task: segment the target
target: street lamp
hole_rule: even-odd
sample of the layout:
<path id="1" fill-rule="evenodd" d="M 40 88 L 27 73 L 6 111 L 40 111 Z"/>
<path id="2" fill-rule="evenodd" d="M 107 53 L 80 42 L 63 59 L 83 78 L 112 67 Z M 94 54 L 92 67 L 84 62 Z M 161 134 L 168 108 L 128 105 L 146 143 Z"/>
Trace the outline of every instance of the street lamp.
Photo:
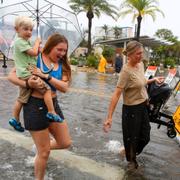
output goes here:
<path id="1" fill-rule="evenodd" d="M 5 55 L 3 53 L 3 63 L 2 67 L 5 68 L 7 68 L 6 61 L 7 60 Z"/>

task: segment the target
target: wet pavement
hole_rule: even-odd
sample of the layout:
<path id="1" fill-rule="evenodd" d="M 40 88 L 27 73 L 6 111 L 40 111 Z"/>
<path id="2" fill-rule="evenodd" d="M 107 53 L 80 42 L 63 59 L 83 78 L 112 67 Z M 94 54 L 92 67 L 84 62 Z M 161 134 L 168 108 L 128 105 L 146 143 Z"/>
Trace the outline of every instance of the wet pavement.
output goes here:
<path id="1" fill-rule="evenodd" d="M 106 116 L 111 95 L 116 85 L 117 77 L 110 74 L 104 75 L 96 73 L 74 72 L 71 87 L 69 92 L 65 94 L 58 93 L 58 97 L 61 107 L 68 122 L 69 127 L 73 142 L 73 145 L 69 151 L 80 157 L 84 157 L 98 163 L 103 167 L 105 163 L 111 167 L 116 168 L 121 168 L 125 170 L 124 179 L 136 179 L 165 180 L 163 179 L 172 180 L 180 179 L 180 148 L 176 141 L 167 137 L 165 126 L 158 129 L 156 124 L 151 124 L 151 140 L 144 150 L 144 151 L 138 158 L 141 168 L 137 171 L 130 174 L 126 172 L 126 161 L 119 158 L 116 145 L 122 143 L 121 116 L 121 101 L 119 102 L 113 117 L 113 125 L 110 133 L 106 134 L 102 131 L 102 124 Z M 9 179 L 7 180 L 22 179 L 33 179 L 33 166 L 29 167 L 27 162 L 25 161 L 28 157 L 32 158 L 33 156 L 31 151 L 12 144 L 13 143 L 0 137 L 0 154 L 1 159 L 0 164 L 0 171 L 3 176 L 0 176 L 0 180 Z M 5 77 L 14 63 L 8 61 L 8 68 L 6 69 L 1 68 L 2 61 L 0 64 L 0 112 L 1 116 L 0 123 L 0 127 L 11 131 L 7 131 L 9 132 L 15 133 L 9 126 L 7 122 L 11 116 L 13 104 L 17 96 L 18 88 L 8 82 Z M 46 179 L 80 180 L 89 179 L 87 180 L 106 179 L 89 170 L 85 172 L 77 166 L 70 166 L 55 158 L 49 160 Z M 168 103 L 168 111 L 174 112 L 177 105 L 180 104 L 179 95 L 174 99 L 173 97 Z M 29 133 L 25 132 L 22 136 L 29 137 Z M 109 142 L 114 142 L 115 148 L 109 147 L 113 145 Z M 114 180 L 118 178 L 112 176 L 110 179 Z"/>

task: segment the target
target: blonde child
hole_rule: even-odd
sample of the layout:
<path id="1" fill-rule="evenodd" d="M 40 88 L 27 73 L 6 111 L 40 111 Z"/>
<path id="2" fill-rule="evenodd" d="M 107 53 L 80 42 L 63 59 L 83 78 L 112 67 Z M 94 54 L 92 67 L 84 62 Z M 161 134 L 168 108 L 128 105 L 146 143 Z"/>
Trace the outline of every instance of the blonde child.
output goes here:
<path id="1" fill-rule="evenodd" d="M 26 88 L 19 87 L 19 96 L 15 103 L 15 105 L 13 111 L 13 116 L 14 117 L 9 120 L 9 124 L 16 130 L 20 132 L 24 132 L 24 128 L 21 125 L 19 118 L 20 112 L 23 104 L 27 102 L 31 94 L 32 90 L 28 87 L 28 83 L 27 81 L 32 75 L 28 67 L 32 67 L 36 66 L 37 61 L 36 59 L 39 52 L 39 47 L 41 42 L 40 38 L 36 38 L 34 45 L 32 46 L 30 42 L 30 39 L 32 35 L 33 26 L 33 22 L 31 18 L 23 16 L 20 16 L 16 18 L 15 23 L 15 28 L 17 35 L 14 42 L 14 50 L 13 55 L 15 63 L 17 77 L 24 80 L 26 85 Z M 45 82 L 44 84 L 44 88 L 38 90 L 44 95 L 44 101 L 47 107 L 48 111 L 47 115 L 46 116 L 50 119 L 57 122 L 61 122 L 62 120 L 59 115 L 57 115 L 54 109 L 54 108 L 51 95 L 51 91 L 49 87 Z"/>

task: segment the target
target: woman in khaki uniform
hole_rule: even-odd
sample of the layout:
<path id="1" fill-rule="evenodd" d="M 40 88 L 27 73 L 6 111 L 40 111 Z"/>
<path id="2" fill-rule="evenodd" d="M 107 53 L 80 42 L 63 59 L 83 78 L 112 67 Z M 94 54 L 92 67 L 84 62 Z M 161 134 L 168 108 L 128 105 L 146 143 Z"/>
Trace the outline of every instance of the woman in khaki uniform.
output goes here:
<path id="1" fill-rule="evenodd" d="M 128 168 L 133 169 L 138 167 L 138 164 L 136 160 L 136 155 L 140 154 L 145 146 L 147 145 L 150 139 L 150 126 L 148 113 L 147 108 L 147 103 L 148 97 L 146 89 L 146 85 L 155 81 L 158 83 L 162 83 L 164 79 L 163 77 L 158 77 L 148 80 L 145 79 L 144 72 L 144 67 L 141 61 L 143 57 L 143 48 L 142 44 L 136 41 L 132 41 L 127 44 L 127 48 L 124 50 L 123 54 L 127 56 L 128 61 L 123 67 L 120 73 L 119 79 L 115 90 L 112 97 L 111 102 L 109 106 L 107 118 L 104 123 L 104 131 L 107 132 L 111 128 L 112 122 L 112 116 L 118 101 L 122 92 L 123 96 L 122 119 L 123 139 L 125 150 L 126 158 L 128 162 Z"/>

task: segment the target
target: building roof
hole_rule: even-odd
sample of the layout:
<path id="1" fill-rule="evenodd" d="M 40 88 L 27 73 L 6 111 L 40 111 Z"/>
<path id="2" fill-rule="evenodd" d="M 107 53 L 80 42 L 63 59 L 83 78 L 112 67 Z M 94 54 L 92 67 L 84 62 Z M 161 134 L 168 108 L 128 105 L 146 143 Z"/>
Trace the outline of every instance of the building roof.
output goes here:
<path id="1" fill-rule="evenodd" d="M 154 48 L 152 47 L 156 47 L 162 45 L 168 46 L 166 45 L 172 45 L 173 43 L 168 41 L 153 37 L 146 36 L 142 36 L 139 38 L 139 42 L 140 42 L 145 46 L 150 47 Z M 124 43 L 128 43 L 130 41 L 134 39 L 134 37 L 130 37 L 128 38 L 124 38 L 111 40 L 107 40 L 95 42 L 95 44 L 103 44 L 112 45 L 118 47 L 124 47 Z"/>

